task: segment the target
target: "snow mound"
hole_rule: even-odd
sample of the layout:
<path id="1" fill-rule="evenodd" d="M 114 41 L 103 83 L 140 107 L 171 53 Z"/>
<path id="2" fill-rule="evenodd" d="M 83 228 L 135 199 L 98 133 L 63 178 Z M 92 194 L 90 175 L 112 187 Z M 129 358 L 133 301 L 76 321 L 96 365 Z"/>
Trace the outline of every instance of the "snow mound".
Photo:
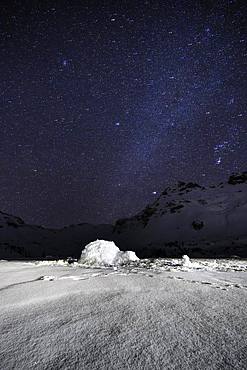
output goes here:
<path id="1" fill-rule="evenodd" d="M 183 255 L 182 258 L 182 265 L 186 267 L 191 267 L 192 265 L 192 264 L 189 257 L 187 255 Z"/>
<path id="2" fill-rule="evenodd" d="M 139 259 L 133 251 L 129 251 L 123 252 L 117 247 L 113 241 L 99 240 L 95 240 L 97 241 L 92 242 L 85 246 L 84 250 L 82 250 L 81 257 L 79 261 L 80 264 L 94 265 L 99 266 L 113 266 L 122 265 L 131 262 L 138 261 Z"/>

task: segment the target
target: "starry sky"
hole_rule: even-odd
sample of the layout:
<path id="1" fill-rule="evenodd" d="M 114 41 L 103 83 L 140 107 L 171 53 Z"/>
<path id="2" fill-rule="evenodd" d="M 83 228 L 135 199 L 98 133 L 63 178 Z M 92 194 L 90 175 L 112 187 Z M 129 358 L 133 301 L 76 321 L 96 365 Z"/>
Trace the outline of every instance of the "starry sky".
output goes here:
<path id="1" fill-rule="evenodd" d="M 181 180 L 206 184 L 225 180 L 230 173 L 246 170 L 247 148 L 246 104 L 246 61 L 247 51 L 246 18 L 247 2 L 238 0 L 102 1 L 45 1 L 1 1 L 0 28 L 0 193 L 0 210 L 20 216 L 27 222 L 55 227 L 83 222 L 106 223 L 135 214 L 155 199 L 166 186 Z"/>

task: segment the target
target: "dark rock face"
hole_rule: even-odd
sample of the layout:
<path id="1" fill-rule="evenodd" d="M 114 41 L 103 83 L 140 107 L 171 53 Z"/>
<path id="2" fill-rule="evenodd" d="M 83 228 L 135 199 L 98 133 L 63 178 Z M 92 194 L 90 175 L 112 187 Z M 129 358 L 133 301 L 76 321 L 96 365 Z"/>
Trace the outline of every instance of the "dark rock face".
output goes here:
<path id="1" fill-rule="evenodd" d="M 184 205 L 180 204 L 175 206 L 171 208 L 170 209 L 171 214 L 172 213 L 176 213 L 179 212 L 180 209 L 184 207 Z"/>
<path id="2" fill-rule="evenodd" d="M 136 217 L 137 221 L 141 221 L 144 227 L 146 227 L 152 215 L 154 215 L 157 209 L 148 205 L 140 215 L 139 213 Z"/>
<path id="3" fill-rule="evenodd" d="M 187 184 L 183 182 L 179 182 L 179 186 L 180 190 L 179 188 L 180 191 L 184 191 L 197 188 L 200 189 L 198 188 L 202 188 L 201 186 L 196 183 L 191 182 L 187 183 Z"/>
<path id="4" fill-rule="evenodd" d="M 234 185 L 243 183 L 247 183 L 247 172 L 243 172 L 242 174 L 235 174 L 230 176 L 228 182 L 228 184 Z"/>
<path id="5" fill-rule="evenodd" d="M 204 222 L 202 221 L 193 221 L 192 224 L 192 228 L 193 226 L 194 230 L 201 230 L 204 226 Z"/>

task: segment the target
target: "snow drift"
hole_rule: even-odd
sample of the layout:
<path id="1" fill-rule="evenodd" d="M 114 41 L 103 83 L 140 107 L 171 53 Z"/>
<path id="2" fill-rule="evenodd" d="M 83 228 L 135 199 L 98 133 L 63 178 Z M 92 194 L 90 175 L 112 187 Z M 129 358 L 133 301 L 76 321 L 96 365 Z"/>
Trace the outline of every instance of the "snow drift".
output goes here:
<path id="1" fill-rule="evenodd" d="M 86 264 L 100 266 L 113 266 L 122 265 L 131 262 L 138 261 L 139 259 L 134 252 L 130 251 L 123 252 L 117 247 L 113 241 L 99 240 L 95 240 L 97 241 L 92 242 L 85 246 L 84 250 L 82 251 L 81 256 L 79 262 L 81 264 Z"/>

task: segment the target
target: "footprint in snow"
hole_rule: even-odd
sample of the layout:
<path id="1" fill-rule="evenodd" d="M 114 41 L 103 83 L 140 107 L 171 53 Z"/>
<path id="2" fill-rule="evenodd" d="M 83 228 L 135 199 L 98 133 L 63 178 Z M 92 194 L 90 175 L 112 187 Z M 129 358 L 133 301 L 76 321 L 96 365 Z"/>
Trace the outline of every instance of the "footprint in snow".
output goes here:
<path id="1" fill-rule="evenodd" d="M 221 285 L 214 282 L 205 281 L 187 280 L 182 277 L 178 276 L 169 276 L 166 278 L 170 279 L 181 280 L 188 283 L 206 285 L 210 286 L 213 288 L 220 289 L 225 291 L 229 290 L 226 288 L 239 288 L 237 289 L 247 288 L 247 286 L 242 286 L 241 284 L 233 283 L 224 283 Z"/>
<path id="2" fill-rule="evenodd" d="M 42 276 L 36 280 L 50 281 L 54 281 L 55 280 L 55 276 Z"/>

